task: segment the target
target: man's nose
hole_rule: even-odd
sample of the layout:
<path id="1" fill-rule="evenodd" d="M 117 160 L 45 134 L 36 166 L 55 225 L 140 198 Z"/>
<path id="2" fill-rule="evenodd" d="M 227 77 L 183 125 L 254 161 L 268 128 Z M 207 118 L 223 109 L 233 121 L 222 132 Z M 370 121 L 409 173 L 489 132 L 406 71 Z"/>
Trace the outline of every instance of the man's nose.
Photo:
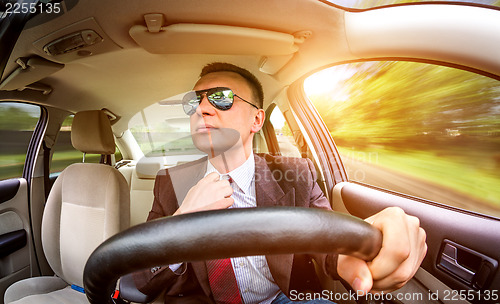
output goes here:
<path id="1" fill-rule="evenodd" d="M 210 115 L 214 115 L 215 113 L 215 109 L 210 103 L 207 98 L 206 94 L 202 94 L 200 103 L 196 110 L 199 115 L 203 116 Z"/>

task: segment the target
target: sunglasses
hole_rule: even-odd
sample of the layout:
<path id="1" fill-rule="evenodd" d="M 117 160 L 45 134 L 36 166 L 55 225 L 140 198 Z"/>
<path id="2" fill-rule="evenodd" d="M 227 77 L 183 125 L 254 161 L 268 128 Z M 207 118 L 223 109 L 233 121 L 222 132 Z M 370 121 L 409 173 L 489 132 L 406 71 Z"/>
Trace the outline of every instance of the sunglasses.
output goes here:
<path id="1" fill-rule="evenodd" d="M 258 107 L 237 95 L 230 89 L 225 87 L 216 87 L 205 90 L 192 91 L 185 94 L 182 101 L 183 108 L 185 113 L 190 116 L 194 114 L 202 99 L 202 96 L 205 95 L 212 106 L 219 110 L 224 111 L 228 110 L 233 106 L 235 96 L 254 107 L 258 110 Z"/>

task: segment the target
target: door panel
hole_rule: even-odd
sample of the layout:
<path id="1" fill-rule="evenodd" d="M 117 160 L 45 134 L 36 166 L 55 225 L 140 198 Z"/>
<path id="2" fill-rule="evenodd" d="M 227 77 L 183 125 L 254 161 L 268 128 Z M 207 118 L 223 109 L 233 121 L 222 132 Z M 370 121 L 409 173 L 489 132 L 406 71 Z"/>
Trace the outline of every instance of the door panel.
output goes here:
<path id="1" fill-rule="evenodd" d="M 0 181 L 0 204 L 1 204 L 12 199 L 16 195 L 19 190 L 20 183 L 19 180 L 15 179 L 12 179 L 8 180 Z"/>
<path id="2" fill-rule="evenodd" d="M 28 186 L 25 179 L 20 178 L 0 181 L 0 303 L 3 303 L 3 295 L 8 286 L 17 281 L 24 278 L 30 277 L 30 258 L 33 254 L 31 245 L 30 228 L 28 218 Z"/>
<path id="3" fill-rule="evenodd" d="M 368 217 L 390 206 L 399 206 L 407 213 L 418 217 L 427 234 L 428 253 L 422 265 L 425 270 L 435 278 L 450 287 L 458 291 L 497 290 L 500 285 L 500 275 L 498 271 L 498 262 L 500 258 L 500 220 L 495 218 L 474 213 L 400 194 L 390 192 L 354 183 L 344 182 L 335 186 L 333 193 L 333 202 L 335 209 L 342 209 L 343 205 L 349 213 L 362 218 Z M 477 303 L 487 303 L 487 300 L 471 295 L 470 300 Z M 497 294 L 491 302 L 498 302 Z"/>

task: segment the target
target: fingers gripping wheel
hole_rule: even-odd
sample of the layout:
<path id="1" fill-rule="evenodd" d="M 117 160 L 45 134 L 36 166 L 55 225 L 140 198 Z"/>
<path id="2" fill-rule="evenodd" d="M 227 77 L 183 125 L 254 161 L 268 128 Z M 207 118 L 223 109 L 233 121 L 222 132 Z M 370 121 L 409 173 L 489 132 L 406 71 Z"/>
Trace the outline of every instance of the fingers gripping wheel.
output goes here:
<path id="1" fill-rule="evenodd" d="M 236 209 L 209 211 L 163 218 L 135 226 L 108 239 L 93 252 L 86 264 L 84 272 L 84 285 L 90 304 L 111 303 L 111 295 L 118 278 L 132 272 L 157 266 L 181 262 L 254 255 L 297 253 L 339 253 L 352 255 L 368 261 L 374 258 L 380 249 L 382 238 L 380 231 L 360 219 L 347 215 L 330 211 L 305 208 L 283 207 L 266 208 Z"/>

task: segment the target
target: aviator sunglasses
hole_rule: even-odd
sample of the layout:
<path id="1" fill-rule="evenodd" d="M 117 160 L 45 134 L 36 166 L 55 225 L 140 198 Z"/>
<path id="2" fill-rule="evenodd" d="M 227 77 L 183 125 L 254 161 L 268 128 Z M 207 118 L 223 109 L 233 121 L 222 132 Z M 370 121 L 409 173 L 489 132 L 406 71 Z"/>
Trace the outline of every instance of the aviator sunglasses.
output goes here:
<path id="1" fill-rule="evenodd" d="M 190 116 L 195 113 L 196 109 L 201 102 L 203 94 L 205 95 L 212 106 L 219 110 L 224 111 L 229 110 L 232 106 L 234 102 L 234 97 L 237 97 L 243 101 L 258 109 L 258 107 L 237 95 L 230 89 L 225 87 L 217 87 L 204 90 L 192 91 L 185 94 L 182 101 L 183 107 L 185 113 Z"/>

